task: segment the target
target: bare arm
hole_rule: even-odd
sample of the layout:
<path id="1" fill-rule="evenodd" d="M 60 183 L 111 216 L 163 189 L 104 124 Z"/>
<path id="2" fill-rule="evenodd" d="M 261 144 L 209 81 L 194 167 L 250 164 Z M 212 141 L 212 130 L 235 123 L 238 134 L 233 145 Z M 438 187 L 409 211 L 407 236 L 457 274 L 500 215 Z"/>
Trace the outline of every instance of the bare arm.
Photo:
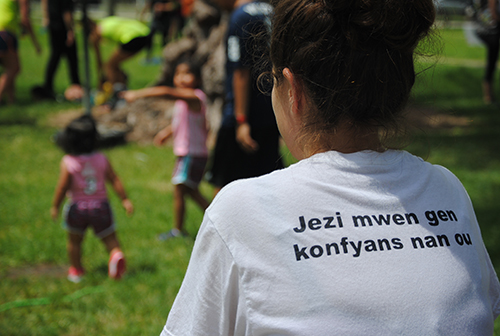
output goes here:
<path id="1" fill-rule="evenodd" d="M 95 53 L 96 60 L 97 66 L 97 76 L 99 84 L 99 87 L 101 87 L 103 83 L 102 82 L 104 68 L 100 49 L 100 39 L 101 39 L 97 31 L 97 27 L 92 31 L 91 32 L 89 37 L 90 41 L 90 42 L 94 49 Z"/>
<path id="2" fill-rule="evenodd" d="M 71 177 L 64 162 L 61 160 L 60 169 L 60 174 L 58 182 L 56 186 L 55 192 L 50 212 L 51 212 L 51 216 L 53 220 L 56 220 L 58 216 L 60 207 L 62 203 L 65 198 L 66 194 L 69 189 L 71 181 Z"/>
<path id="3" fill-rule="evenodd" d="M 258 149 L 258 144 L 251 136 L 251 128 L 247 121 L 251 83 L 251 78 L 250 69 L 244 68 L 239 68 L 234 71 L 233 76 L 234 109 L 234 114 L 238 123 L 236 135 L 236 139 L 244 151 L 249 152 L 249 153 L 254 152 Z"/>
<path id="4" fill-rule="evenodd" d="M 106 172 L 106 177 L 107 181 L 111 184 L 116 193 L 119 197 L 121 199 L 122 205 L 126 211 L 127 215 L 131 215 L 133 213 L 134 209 L 132 202 L 129 200 L 126 194 L 125 190 L 121 181 L 116 174 L 113 169 L 110 163 Z"/>
<path id="5" fill-rule="evenodd" d="M 121 95 L 127 102 L 132 102 L 140 98 L 153 97 L 159 97 L 169 99 L 178 99 L 185 100 L 188 104 L 190 108 L 193 112 L 197 112 L 201 111 L 201 103 L 200 99 L 196 95 L 194 89 L 184 88 L 178 88 L 166 86 L 158 86 L 135 90 L 130 90 L 122 92 Z"/>
<path id="6" fill-rule="evenodd" d="M 492 18 L 494 21 L 498 22 L 500 18 L 499 17 L 497 10 L 497 0 L 488 0 L 488 7 L 490 11 Z"/>
<path id="7" fill-rule="evenodd" d="M 21 19 L 21 24 L 26 30 L 32 41 L 37 53 L 40 54 L 41 52 L 41 48 L 37 38 L 33 30 L 29 14 L 30 11 L 29 6 L 29 0 L 19 0 L 20 11 Z"/>
<path id="8" fill-rule="evenodd" d="M 66 44 L 67 46 L 71 46 L 75 43 L 74 31 L 73 27 L 74 27 L 72 11 L 65 11 L 63 14 L 63 18 L 64 22 L 67 32 L 67 37 Z"/>
<path id="9" fill-rule="evenodd" d="M 166 127 L 159 132 L 158 132 L 153 141 L 156 146 L 160 146 L 162 145 L 172 136 L 173 132 L 171 125 L 170 125 Z"/>
<path id="10" fill-rule="evenodd" d="M 48 6 L 48 0 L 41 0 L 42 18 L 42 26 L 44 27 L 48 27 L 49 23 Z"/>

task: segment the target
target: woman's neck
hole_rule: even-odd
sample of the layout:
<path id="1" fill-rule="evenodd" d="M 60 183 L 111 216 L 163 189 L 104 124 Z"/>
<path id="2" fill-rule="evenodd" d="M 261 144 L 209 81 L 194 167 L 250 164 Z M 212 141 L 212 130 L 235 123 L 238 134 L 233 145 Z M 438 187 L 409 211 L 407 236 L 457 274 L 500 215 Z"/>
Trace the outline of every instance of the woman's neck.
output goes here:
<path id="1" fill-rule="evenodd" d="M 306 143 L 302 148 L 304 158 L 306 158 L 319 153 L 330 151 L 335 151 L 346 154 L 367 150 L 382 152 L 386 150 L 380 141 L 380 139 L 377 131 L 364 129 L 362 130 L 349 127 L 339 127 L 334 134 L 314 135 L 305 138 Z"/>

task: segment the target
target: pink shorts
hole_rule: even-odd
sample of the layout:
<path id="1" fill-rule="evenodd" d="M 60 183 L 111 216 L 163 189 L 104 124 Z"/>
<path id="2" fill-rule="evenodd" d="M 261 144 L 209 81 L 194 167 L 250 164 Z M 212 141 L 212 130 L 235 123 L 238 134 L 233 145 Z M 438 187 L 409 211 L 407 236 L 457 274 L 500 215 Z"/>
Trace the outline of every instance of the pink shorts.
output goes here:
<path id="1" fill-rule="evenodd" d="M 115 228 L 111 208 L 107 200 L 102 201 L 79 201 L 72 203 L 65 207 L 64 226 L 67 231 L 75 234 L 84 235 L 86 229 L 91 226 L 96 236 L 100 238 L 104 238 L 115 231 Z"/>

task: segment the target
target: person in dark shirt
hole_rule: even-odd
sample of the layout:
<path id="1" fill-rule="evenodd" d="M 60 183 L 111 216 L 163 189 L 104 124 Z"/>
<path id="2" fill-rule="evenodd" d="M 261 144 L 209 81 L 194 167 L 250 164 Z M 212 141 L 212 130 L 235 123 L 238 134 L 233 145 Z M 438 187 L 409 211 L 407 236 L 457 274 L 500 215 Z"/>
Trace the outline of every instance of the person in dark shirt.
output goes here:
<path id="1" fill-rule="evenodd" d="M 232 11 L 226 38 L 226 58 L 225 103 L 223 110 L 223 119 L 219 130 L 208 176 L 208 180 L 218 189 L 237 179 L 260 176 L 271 172 L 276 169 L 283 168 L 279 147 L 279 134 L 272 108 L 270 96 L 260 92 L 257 82 L 257 70 L 255 57 L 262 46 L 264 39 L 254 38 L 270 30 L 269 16 L 272 12 L 272 6 L 265 2 L 246 0 L 242 2 L 238 1 L 225 0 L 216 2 L 224 9 Z"/>
<path id="2" fill-rule="evenodd" d="M 83 92 L 81 86 L 78 70 L 78 64 L 77 53 L 73 21 L 73 11 L 74 7 L 73 0 L 42 0 L 42 5 L 44 25 L 48 29 L 51 51 L 50 57 L 46 67 L 44 84 L 40 87 L 33 88 L 32 92 L 36 99 L 55 99 L 54 86 L 54 78 L 62 56 L 67 57 L 69 68 L 69 73 L 71 85 L 66 91 L 71 93 L 71 100 L 81 98 Z"/>

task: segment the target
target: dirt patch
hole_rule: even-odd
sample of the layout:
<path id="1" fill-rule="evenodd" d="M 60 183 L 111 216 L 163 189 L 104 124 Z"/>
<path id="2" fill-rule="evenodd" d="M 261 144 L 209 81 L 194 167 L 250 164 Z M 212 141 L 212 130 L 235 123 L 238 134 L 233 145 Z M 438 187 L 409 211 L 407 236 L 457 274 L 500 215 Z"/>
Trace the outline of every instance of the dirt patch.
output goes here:
<path id="1" fill-rule="evenodd" d="M 424 108 L 412 106 L 408 108 L 407 112 L 407 116 L 410 124 L 417 128 L 422 129 L 446 129 L 458 127 L 465 127 L 469 126 L 472 121 L 470 118 L 459 116 L 455 116 L 451 114 L 444 113 L 436 109 L 428 108 Z"/>
<path id="2" fill-rule="evenodd" d="M 126 105 L 122 108 L 110 111 L 102 107 L 96 107 L 92 109 L 92 114 L 99 124 L 101 133 L 105 133 L 112 134 L 121 133 L 125 134 L 126 141 L 135 142 L 142 144 L 148 144 L 152 143 L 154 135 L 160 130 L 170 124 L 172 114 L 173 102 L 161 99 L 148 98 L 146 99 L 141 99 L 131 104 Z M 449 114 L 436 109 L 411 106 L 408 110 L 407 116 L 410 123 L 418 129 L 444 129 L 469 126 L 471 122 L 470 118 Z M 84 109 L 78 109 L 52 115 L 48 119 L 48 124 L 53 127 L 64 128 L 70 121 L 83 113 Z"/>
<path id="3" fill-rule="evenodd" d="M 49 126 L 59 128 L 63 128 L 71 121 L 79 116 L 85 111 L 82 107 L 81 109 L 66 111 L 61 113 L 55 114 L 49 116 L 47 122 Z"/>
<path id="4" fill-rule="evenodd" d="M 41 265 L 28 266 L 8 269 L 6 274 L 6 278 L 13 279 L 25 278 L 34 276 L 36 277 L 45 276 L 43 277 L 59 278 L 67 276 L 68 266 L 62 266 L 41 264 Z"/>
<path id="5" fill-rule="evenodd" d="M 170 124 L 171 120 L 173 106 L 174 102 L 163 99 L 159 99 L 145 98 L 111 111 L 107 108 L 103 106 L 97 106 L 92 109 L 92 115 L 97 121 L 99 131 L 102 135 L 112 137 L 124 134 L 126 141 L 144 144 L 150 144 L 157 132 Z M 47 120 L 49 126 L 62 129 L 72 120 L 84 113 L 84 109 L 82 108 L 58 113 L 50 116 Z"/>

